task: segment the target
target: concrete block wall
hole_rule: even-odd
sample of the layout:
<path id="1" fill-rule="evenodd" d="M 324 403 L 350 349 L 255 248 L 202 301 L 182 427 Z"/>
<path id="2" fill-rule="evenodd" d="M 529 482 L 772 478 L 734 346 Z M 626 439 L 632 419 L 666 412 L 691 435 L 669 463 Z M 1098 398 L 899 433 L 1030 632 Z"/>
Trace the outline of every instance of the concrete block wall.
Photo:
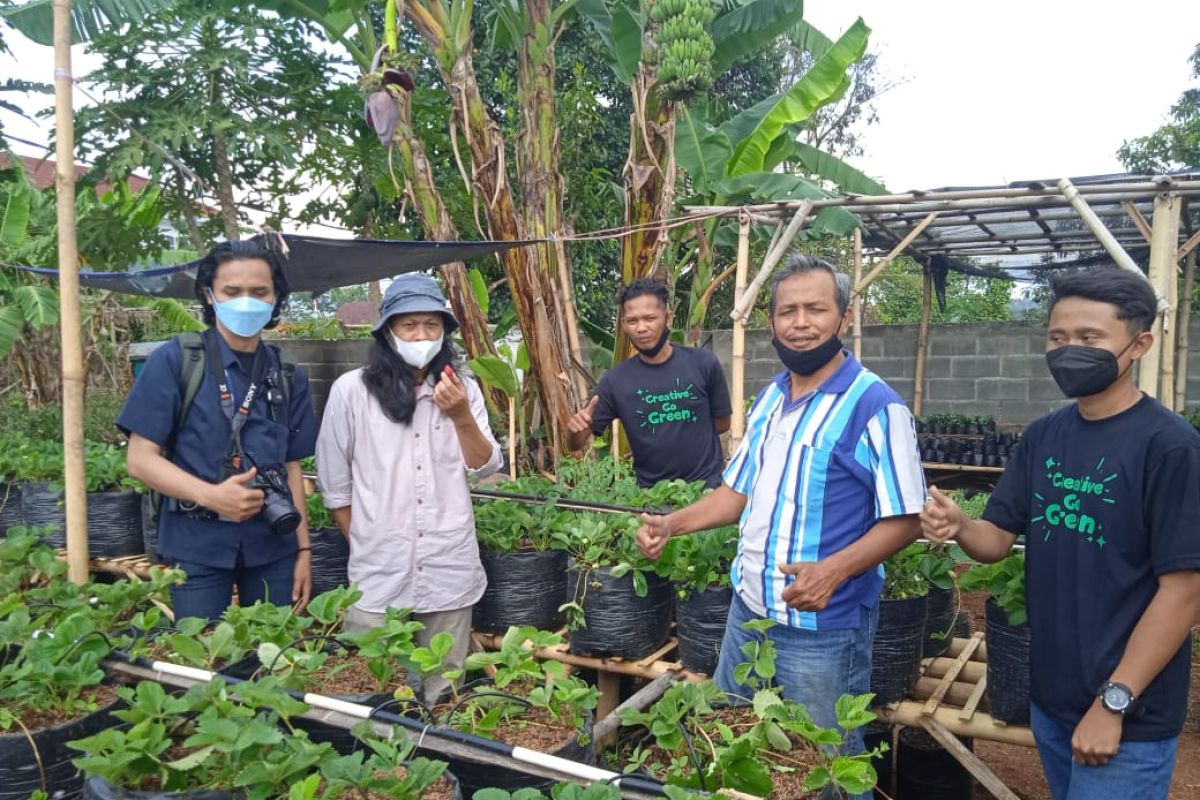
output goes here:
<path id="1" fill-rule="evenodd" d="M 1043 323 L 1006 322 L 931 326 L 929 356 L 927 361 L 924 414 L 953 413 L 975 416 L 989 415 L 1004 423 L 1025 423 L 1067 403 L 1047 371 L 1043 355 L 1045 329 Z M 915 376 L 917 325 L 865 326 L 862 355 L 865 365 L 886 380 L 907 402 L 912 403 Z M 339 375 L 363 365 L 371 339 L 344 340 L 282 340 L 278 342 L 303 366 L 309 377 L 318 417 L 323 411 L 330 386 Z M 766 330 L 751 330 L 746 332 L 746 398 L 755 395 L 781 368 Z M 1200 404 L 1200 319 L 1192 320 L 1191 340 L 1197 347 L 1191 351 L 1187 396 L 1189 407 Z M 731 370 L 731 331 L 712 331 L 702 338 L 717 354 L 729 377 Z"/>
<path id="2" fill-rule="evenodd" d="M 1045 323 L 1005 322 L 930 326 L 929 354 L 927 361 L 924 407 L 925 414 L 954 413 L 975 416 L 990 415 L 1005 423 L 1024 423 L 1064 405 L 1066 401 L 1047 371 L 1044 358 Z M 862 348 L 864 364 L 887 382 L 912 405 L 916 365 L 917 325 L 864 326 Z M 746 398 L 751 397 L 782 369 L 765 330 L 753 330 L 746 333 Z M 729 331 L 713 331 L 707 338 L 729 376 L 732 362 L 732 337 Z M 1189 358 L 1188 406 L 1200 404 L 1200 350 L 1193 349 Z M 1200 319 L 1194 319 L 1190 329 L 1190 340 L 1200 345 Z"/>

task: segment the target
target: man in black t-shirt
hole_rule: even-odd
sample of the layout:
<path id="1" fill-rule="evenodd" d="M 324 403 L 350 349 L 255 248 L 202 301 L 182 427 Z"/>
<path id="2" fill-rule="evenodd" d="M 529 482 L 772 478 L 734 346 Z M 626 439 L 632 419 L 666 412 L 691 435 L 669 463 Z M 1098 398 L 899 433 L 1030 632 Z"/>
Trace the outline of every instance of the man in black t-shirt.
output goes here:
<path id="1" fill-rule="evenodd" d="M 674 345 L 668 340 L 672 318 L 667 289 L 662 283 L 640 278 L 621 290 L 618 296 L 622 326 L 639 353 L 612 368 L 601 377 L 594 396 L 568 423 L 568 445 L 573 451 L 583 448 L 592 434 L 601 435 L 614 419 L 620 420 L 629 441 L 639 485 L 646 487 L 665 479 L 703 480 L 709 489 L 720 484 L 724 461 L 719 435 L 729 429 L 731 413 L 729 393 L 721 366 L 711 351 Z"/>
<path id="2" fill-rule="evenodd" d="M 1200 608 L 1200 436 L 1185 420 L 1135 388 L 1130 367 L 1151 345 L 1157 298 L 1146 281 L 1133 273 L 1110 268 L 1062 276 L 1053 281 L 1046 356 L 1050 372 L 1064 393 L 1077 401 L 1030 424 L 979 521 L 967 520 L 960 508 L 933 487 L 922 518 L 923 532 L 935 543 L 955 539 L 971 557 L 987 563 L 1005 557 L 1018 535 L 1026 539 L 1026 598 L 1031 634 L 1031 724 L 1054 800 L 1158 799 L 1168 797 L 1177 743 L 1186 715 L 1190 664 L 1190 631 Z"/>

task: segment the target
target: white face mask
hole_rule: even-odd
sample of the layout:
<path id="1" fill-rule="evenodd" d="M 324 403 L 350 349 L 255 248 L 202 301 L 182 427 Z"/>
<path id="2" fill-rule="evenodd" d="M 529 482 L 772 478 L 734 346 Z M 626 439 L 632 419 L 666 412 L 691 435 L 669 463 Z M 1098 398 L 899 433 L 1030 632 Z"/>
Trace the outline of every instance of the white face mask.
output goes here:
<path id="1" fill-rule="evenodd" d="M 443 337 L 439 337 L 435 340 L 407 341 L 401 339 L 393 334 L 392 338 L 398 354 L 405 363 L 416 369 L 421 369 L 427 366 L 441 350 L 443 345 Z"/>

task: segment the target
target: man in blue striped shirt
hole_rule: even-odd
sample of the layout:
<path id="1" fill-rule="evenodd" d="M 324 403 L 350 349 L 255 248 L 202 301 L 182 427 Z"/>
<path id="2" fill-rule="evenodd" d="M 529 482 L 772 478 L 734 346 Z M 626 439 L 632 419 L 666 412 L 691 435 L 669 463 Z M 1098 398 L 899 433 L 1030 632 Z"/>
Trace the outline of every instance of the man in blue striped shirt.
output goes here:
<path id="1" fill-rule="evenodd" d="M 725 691 L 744 696 L 751 693 L 733 679 L 734 669 L 744 657 L 740 647 L 756 637 L 741 626 L 749 620 L 768 618 L 778 623 L 767 632 L 778 650 L 777 680 L 785 697 L 806 705 L 819 725 L 834 725 L 834 705 L 840 694 L 869 691 L 871 646 L 882 582 L 881 562 L 916 539 L 926 491 L 912 417 L 898 394 L 843 349 L 838 335 L 849 322 L 850 280 L 825 261 L 801 255 L 778 272 L 771 291 L 770 320 L 774 346 L 786 369 L 760 392 L 748 418 L 746 434 L 725 471 L 722 485 L 698 502 L 665 516 L 644 515 L 637 542 L 647 556 L 657 558 L 670 537 L 740 521 L 739 551 L 732 569 L 734 595 L 715 679 Z M 862 750 L 861 735 L 848 742 L 853 753 Z"/>

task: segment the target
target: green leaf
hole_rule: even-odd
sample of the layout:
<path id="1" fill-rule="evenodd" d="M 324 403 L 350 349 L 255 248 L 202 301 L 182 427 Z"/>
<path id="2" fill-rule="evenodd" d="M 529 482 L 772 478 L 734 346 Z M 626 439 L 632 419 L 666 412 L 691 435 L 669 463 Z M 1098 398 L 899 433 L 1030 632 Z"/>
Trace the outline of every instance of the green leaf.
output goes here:
<path id="1" fill-rule="evenodd" d="M 0 307 L 0 358 L 5 358 L 19 338 L 25 322 L 25 318 L 20 308 L 12 305 Z"/>
<path id="2" fill-rule="evenodd" d="M 716 48 L 712 58 L 712 70 L 714 75 L 720 75 L 742 58 L 767 46 L 779 36 L 803 23 L 804 4 L 799 0 L 748 0 L 740 3 L 732 4 L 733 9 L 715 18 L 711 26 L 711 35 Z"/>
<path id="3" fill-rule="evenodd" d="M 806 778 L 804 784 L 804 788 L 809 791 L 815 791 L 823 788 L 831 783 L 831 775 L 828 769 L 822 766 L 818 766 L 813 768 Z"/>
<path id="4" fill-rule="evenodd" d="M 481 271 L 477 268 L 472 267 L 468 272 L 468 276 L 472 292 L 476 299 L 484 316 L 487 316 L 490 306 L 490 298 L 488 293 L 486 281 Z"/>
<path id="5" fill-rule="evenodd" d="M 627 0 L 579 0 L 575 8 L 590 24 L 604 45 L 608 64 L 622 84 L 628 86 L 632 80 L 642 56 L 642 42 L 645 19 L 641 12 L 641 4 Z"/>
<path id="6" fill-rule="evenodd" d="M 474 375 L 486 384 L 499 389 L 512 398 L 519 398 L 520 392 L 517 376 L 512 367 L 507 361 L 496 356 L 488 355 L 483 355 L 469 361 L 467 365 Z"/>
<path id="7" fill-rule="evenodd" d="M 528 349 L 524 341 L 521 341 L 518 345 L 515 358 L 515 367 L 525 373 L 528 373 L 531 369 L 531 361 Z"/>
<path id="8" fill-rule="evenodd" d="M 204 763 L 209 757 L 215 749 L 215 745 L 211 745 L 206 747 L 199 749 L 188 755 L 174 761 L 168 762 L 164 766 L 176 771 L 185 772 L 194 769 Z"/>
<path id="9" fill-rule="evenodd" d="M 794 146 L 794 155 L 808 172 L 833 183 L 845 194 L 879 195 L 888 193 L 886 187 L 835 156 L 817 149 L 806 143 L 796 142 Z"/>
<path id="10" fill-rule="evenodd" d="M 72 44 L 89 41 L 106 31 L 110 31 L 126 23 L 132 23 L 161 11 L 171 9 L 177 4 L 175 0 L 73 0 L 70 5 Z M 38 44 L 49 46 L 53 44 L 53 13 L 52 0 L 29 0 L 23 4 L 10 8 L 0 8 L 0 18 Z"/>
<path id="11" fill-rule="evenodd" d="M 783 705 L 783 701 L 776 692 L 765 690 L 760 690 L 755 693 L 753 700 L 753 706 L 755 714 L 761 719 L 765 719 L 772 708 Z"/>
<path id="12" fill-rule="evenodd" d="M 14 184 L 5 207 L 3 217 L 0 221 L 0 245 L 15 247 L 25 241 L 31 210 L 31 196 L 32 190 L 24 184 Z"/>
<path id="13" fill-rule="evenodd" d="M 59 316 L 58 295 L 56 291 L 47 286 L 27 284 L 18 287 L 12 293 L 14 300 L 24 314 L 26 323 L 33 327 L 41 327 L 56 324 Z"/>
<path id="14" fill-rule="evenodd" d="M 839 39 L 831 50 L 816 62 L 800 80 L 787 91 L 758 104 L 734 119 L 749 115 L 740 124 L 755 123 L 748 135 L 737 143 L 726 172 L 733 177 L 763 170 L 767 154 L 773 141 L 792 125 L 806 121 L 819 108 L 838 99 L 851 84 L 846 70 L 864 54 L 869 36 L 869 29 L 860 18 Z"/>
<path id="15" fill-rule="evenodd" d="M 877 774 L 872 765 L 868 761 L 852 757 L 839 757 L 834 759 L 832 766 L 833 783 L 852 794 L 858 794 L 868 791 L 874 787 L 877 782 Z"/>
<path id="16" fill-rule="evenodd" d="M 727 135 L 713 127 L 704 119 L 684 105 L 682 118 L 677 122 L 675 143 L 677 163 L 689 174 L 696 192 L 707 195 L 712 186 L 723 177 L 724 166 L 732 151 L 732 146 Z"/>
<path id="17" fill-rule="evenodd" d="M 810 54 L 814 61 L 819 59 L 827 53 L 833 46 L 833 42 L 829 37 L 806 21 L 802 20 L 789 32 L 789 37 L 795 47 Z"/>
<path id="18" fill-rule="evenodd" d="M 610 351 L 615 350 L 615 337 L 605 329 L 582 316 L 580 316 L 578 320 L 580 327 L 589 339 L 601 348 Z"/>

